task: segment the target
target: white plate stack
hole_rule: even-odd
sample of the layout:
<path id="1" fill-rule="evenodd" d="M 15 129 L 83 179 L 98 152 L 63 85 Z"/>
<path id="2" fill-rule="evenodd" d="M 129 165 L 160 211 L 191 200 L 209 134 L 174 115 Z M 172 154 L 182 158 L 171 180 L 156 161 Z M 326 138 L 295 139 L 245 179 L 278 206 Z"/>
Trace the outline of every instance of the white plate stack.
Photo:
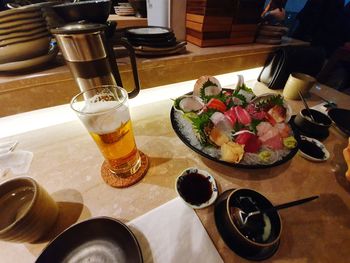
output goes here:
<path id="1" fill-rule="evenodd" d="M 57 53 L 57 47 L 52 47 L 51 42 L 51 35 L 47 27 L 46 22 L 43 16 L 40 5 L 30 5 L 0 12 L 0 71 L 13 71 L 26 69 L 40 65 L 54 58 Z"/>
<path id="2" fill-rule="evenodd" d="M 135 11 L 129 3 L 120 3 L 116 6 L 114 6 L 115 12 L 117 15 L 122 16 L 133 16 L 135 15 Z"/>

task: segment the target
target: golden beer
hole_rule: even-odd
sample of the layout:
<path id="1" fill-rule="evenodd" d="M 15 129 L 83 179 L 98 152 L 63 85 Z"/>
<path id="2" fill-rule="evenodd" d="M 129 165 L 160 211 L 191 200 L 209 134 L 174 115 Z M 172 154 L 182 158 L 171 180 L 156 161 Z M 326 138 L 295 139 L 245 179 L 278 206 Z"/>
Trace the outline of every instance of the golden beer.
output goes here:
<path id="1" fill-rule="evenodd" d="M 119 174 L 131 174 L 135 172 L 139 168 L 140 164 L 140 158 L 135 142 L 131 122 L 129 119 L 126 123 L 122 123 L 120 127 L 115 131 L 110 133 L 104 134 L 99 134 L 89 131 L 90 134 L 98 146 L 103 155 L 110 165 L 111 170 Z"/>
<path id="2" fill-rule="evenodd" d="M 107 162 L 109 171 L 114 175 L 125 178 L 136 173 L 141 166 L 141 158 L 135 142 L 130 116 L 128 104 L 128 95 L 126 91 L 118 87 L 108 86 L 109 87 L 103 86 L 82 92 L 73 98 L 71 104 L 72 109 L 76 111 L 80 119 L 92 137 Z"/>

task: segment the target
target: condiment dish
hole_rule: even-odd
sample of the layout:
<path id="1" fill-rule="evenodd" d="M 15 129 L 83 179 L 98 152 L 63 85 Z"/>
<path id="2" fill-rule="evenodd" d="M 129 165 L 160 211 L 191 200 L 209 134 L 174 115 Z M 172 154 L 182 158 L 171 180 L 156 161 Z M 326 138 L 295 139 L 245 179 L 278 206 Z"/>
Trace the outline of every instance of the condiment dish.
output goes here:
<path id="1" fill-rule="evenodd" d="M 194 167 L 186 168 L 176 179 L 175 184 L 175 189 L 177 193 L 182 199 L 186 204 L 195 209 L 199 209 L 207 207 L 214 203 L 218 195 L 218 191 L 214 177 L 208 172 Z"/>
<path id="2" fill-rule="evenodd" d="M 326 148 L 320 141 L 316 140 L 316 139 L 301 135 L 301 140 L 299 144 L 299 154 L 306 159 L 316 162 L 322 162 L 328 160 L 330 156 L 330 154 Z"/>

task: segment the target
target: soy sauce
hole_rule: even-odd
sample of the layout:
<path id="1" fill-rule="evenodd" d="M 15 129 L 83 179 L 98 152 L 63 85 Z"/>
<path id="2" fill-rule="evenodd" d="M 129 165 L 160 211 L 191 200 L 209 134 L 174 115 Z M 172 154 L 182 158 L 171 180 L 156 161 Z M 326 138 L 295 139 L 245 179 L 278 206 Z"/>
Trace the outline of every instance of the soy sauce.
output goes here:
<path id="1" fill-rule="evenodd" d="M 180 194 L 185 200 L 187 202 L 193 205 L 200 205 L 204 203 L 210 199 L 212 195 L 213 190 L 210 182 L 208 177 L 198 173 L 191 173 L 184 176 L 181 176 L 177 184 L 178 190 Z"/>
<path id="2" fill-rule="evenodd" d="M 307 140 L 301 140 L 301 142 L 299 145 L 299 149 L 306 154 L 312 157 L 319 159 L 323 159 L 325 155 L 325 154 L 321 148 L 314 143 Z"/>

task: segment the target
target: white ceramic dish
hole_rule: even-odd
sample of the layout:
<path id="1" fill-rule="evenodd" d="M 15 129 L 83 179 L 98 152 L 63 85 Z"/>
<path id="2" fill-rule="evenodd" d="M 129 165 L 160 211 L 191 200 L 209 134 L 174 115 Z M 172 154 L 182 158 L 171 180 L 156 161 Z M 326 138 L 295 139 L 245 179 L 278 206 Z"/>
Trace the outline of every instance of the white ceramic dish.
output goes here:
<path id="1" fill-rule="evenodd" d="M 206 171 L 193 167 L 191 167 L 186 169 L 176 178 L 175 185 L 175 189 L 177 193 L 180 197 L 186 204 L 194 209 L 201 209 L 209 206 L 214 203 L 218 196 L 218 191 L 216 183 L 214 178 L 211 174 Z M 205 202 L 199 205 L 195 205 L 190 203 L 185 200 L 179 188 L 179 179 L 180 181 L 182 176 L 183 177 L 193 173 L 197 173 L 202 175 L 205 176 L 208 180 L 211 186 L 212 193 L 210 199 Z"/>
<path id="2" fill-rule="evenodd" d="M 309 160 L 316 162 L 322 162 L 328 160 L 330 156 L 330 154 L 326 148 L 320 141 L 316 140 L 316 139 L 301 135 L 301 140 L 306 140 L 310 142 L 312 142 L 318 146 L 324 153 L 324 158 L 320 159 L 313 157 L 305 153 L 299 149 L 299 154 L 303 157 Z"/>

